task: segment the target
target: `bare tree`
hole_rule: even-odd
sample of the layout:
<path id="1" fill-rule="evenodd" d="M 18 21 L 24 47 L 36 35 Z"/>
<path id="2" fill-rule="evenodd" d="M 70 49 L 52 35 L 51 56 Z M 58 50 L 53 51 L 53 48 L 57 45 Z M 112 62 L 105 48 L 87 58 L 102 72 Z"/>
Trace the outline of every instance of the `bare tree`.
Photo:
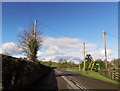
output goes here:
<path id="1" fill-rule="evenodd" d="M 36 38 L 35 36 L 33 23 L 32 25 L 31 23 L 27 30 L 25 30 L 20 34 L 17 36 L 21 39 L 18 40 L 19 44 L 19 47 L 23 49 L 22 50 L 25 55 L 26 57 L 27 55 L 27 58 L 31 61 L 36 61 L 37 59 L 37 52 L 41 46 L 42 44 L 42 34 L 40 30 L 36 30 Z"/>

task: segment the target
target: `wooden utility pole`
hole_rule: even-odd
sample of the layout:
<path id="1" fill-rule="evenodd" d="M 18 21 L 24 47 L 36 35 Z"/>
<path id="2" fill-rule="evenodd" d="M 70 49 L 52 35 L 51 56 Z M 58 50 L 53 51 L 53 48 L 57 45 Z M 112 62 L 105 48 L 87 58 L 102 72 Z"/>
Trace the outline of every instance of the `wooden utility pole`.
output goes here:
<path id="1" fill-rule="evenodd" d="M 85 43 L 83 43 L 83 47 L 84 53 L 84 72 L 85 70 Z"/>
<path id="2" fill-rule="evenodd" d="M 36 40 L 36 23 L 37 21 L 35 19 L 34 28 L 34 34 Z"/>
<path id="3" fill-rule="evenodd" d="M 105 61 L 106 71 L 107 73 L 107 56 L 106 45 L 106 41 L 105 34 L 107 33 L 103 32 L 104 39 L 104 43 L 105 53 Z"/>
<path id="4" fill-rule="evenodd" d="M 80 61 L 79 64 L 79 72 L 81 70 L 80 65 Z"/>

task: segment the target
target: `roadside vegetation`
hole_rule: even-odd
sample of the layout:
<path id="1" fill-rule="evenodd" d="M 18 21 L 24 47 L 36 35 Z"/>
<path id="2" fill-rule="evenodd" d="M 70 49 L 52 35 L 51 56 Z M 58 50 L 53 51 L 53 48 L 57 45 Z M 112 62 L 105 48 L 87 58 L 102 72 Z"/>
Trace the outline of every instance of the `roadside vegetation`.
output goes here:
<path id="1" fill-rule="evenodd" d="M 19 91 L 18 89 L 21 89 L 20 91 L 22 91 L 23 88 L 24 90 L 24 87 L 34 83 L 35 82 L 40 79 L 51 71 L 51 68 L 41 64 L 38 62 L 32 62 L 28 60 L 25 60 L 21 58 L 16 58 L 11 56 L 3 55 L 0 54 L 0 55 L 2 58 L 2 84 L 0 84 L 0 91 L 2 88 L 2 91 Z"/>
<path id="2" fill-rule="evenodd" d="M 57 62 L 47 61 L 40 61 L 40 63 L 44 65 L 49 67 L 56 68 L 58 67 L 58 63 Z"/>
<path id="3" fill-rule="evenodd" d="M 87 72 L 76 70 L 68 69 L 64 70 L 67 71 L 79 74 L 90 78 L 96 79 L 107 82 L 117 84 L 119 83 L 106 77 L 102 75 L 97 72 L 91 71 L 93 72 L 89 71 L 85 71 Z"/>
<path id="4" fill-rule="evenodd" d="M 104 60 L 98 59 L 99 60 L 94 60 L 93 62 L 92 56 L 89 54 L 87 54 L 86 57 L 85 72 L 84 72 L 83 68 L 84 70 L 84 62 L 79 63 L 81 64 L 76 64 L 72 61 L 68 61 L 64 59 L 61 59 L 57 62 L 59 63 L 50 61 L 44 62 L 41 61 L 41 63 L 45 65 L 50 67 L 54 67 L 58 69 L 58 70 L 67 71 L 79 74 L 80 75 L 81 75 L 91 78 L 96 79 L 107 82 L 111 83 L 118 84 L 118 78 L 117 76 L 119 76 L 118 69 L 119 68 L 118 65 L 119 59 L 115 59 L 111 61 L 108 61 L 108 71 L 106 74 L 105 69 L 105 65 Z M 114 76 L 116 76 L 116 79 L 115 78 Z"/>
<path id="5" fill-rule="evenodd" d="M 41 48 L 43 40 L 42 42 L 42 34 L 40 30 L 36 30 L 36 25 L 33 26 L 33 24 L 30 24 L 27 30 L 21 31 L 23 32 L 18 35 L 19 39 L 18 41 L 19 43 L 19 47 L 21 48 L 21 52 L 25 54 L 24 55 L 28 58 L 26 59 L 29 59 L 29 61 L 34 61 L 34 62 L 38 61 L 37 58 L 37 51 Z"/>

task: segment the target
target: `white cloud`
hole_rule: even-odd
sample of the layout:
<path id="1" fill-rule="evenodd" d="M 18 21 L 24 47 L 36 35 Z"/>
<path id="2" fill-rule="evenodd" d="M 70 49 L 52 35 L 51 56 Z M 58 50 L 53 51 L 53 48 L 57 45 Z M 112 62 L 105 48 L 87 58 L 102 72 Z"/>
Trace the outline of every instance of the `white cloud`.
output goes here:
<path id="1" fill-rule="evenodd" d="M 60 38 L 54 38 L 50 37 L 46 37 L 45 36 L 44 41 L 43 43 L 45 47 L 51 46 L 55 46 L 55 45 L 61 48 L 78 48 L 76 49 L 80 48 L 81 44 L 78 42 L 82 42 L 78 39 L 70 38 L 64 38 L 66 37 Z M 78 43 L 77 44 L 77 45 L 74 44 Z M 49 46 L 49 44 L 50 44 L 50 45 Z"/>
<path id="2" fill-rule="evenodd" d="M 20 54 L 22 50 L 22 49 L 18 47 L 18 45 L 12 42 L 8 42 L 4 44 L 2 44 L 2 46 L 0 48 L 0 53 L 3 53 L 13 55 Z"/>
<path id="3" fill-rule="evenodd" d="M 57 61 L 61 58 L 66 59 L 70 61 L 72 60 L 73 61 L 78 63 L 78 61 L 82 60 L 84 58 L 83 55 L 83 43 L 82 39 L 74 38 L 64 38 L 66 37 L 60 38 L 44 37 L 43 39 L 43 43 L 41 51 L 38 51 L 37 55 L 40 60 L 46 61 L 50 60 Z M 8 53 L 12 55 L 17 55 L 21 53 L 22 49 L 18 47 L 18 45 L 12 42 L 7 42 L 9 43 L 2 44 L 2 46 L 0 48 L 0 53 Z M 96 50 L 96 44 L 89 43 L 88 42 L 85 46 L 86 55 L 88 53 L 90 53 L 94 59 L 104 59 L 104 49 L 100 49 L 96 51 L 95 48 Z M 107 49 L 107 53 L 109 60 L 110 58 L 113 53 L 110 49 Z"/>
<path id="4" fill-rule="evenodd" d="M 44 41 L 43 44 L 43 48 L 47 48 L 55 46 L 61 49 L 72 49 L 73 50 L 74 49 L 83 50 L 83 41 L 81 39 L 75 38 L 65 38 L 67 37 L 58 38 L 46 37 L 42 40 Z M 93 44 L 89 43 L 90 44 L 86 44 L 86 50 L 94 49 L 96 46 L 97 45 Z"/>
<path id="5" fill-rule="evenodd" d="M 59 47 L 55 46 L 49 46 L 46 51 L 46 55 L 49 56 L 58 54 L 62 52 L 62 51 Z"/>
<path id="6" fill-rule="evenodd" d="M 84 58 L 83 55 L 83 43 L 82 39 L 74 38 L 68 38 L 64 37 L 60 38 L 44 37 L 43 39 L 44 43 L 43 41 L 43 47 L 41 47 L 45 50 L 41 52 L 39 50 L 38 55 L 39 59 L 43 59 L 47 61 L 51 59 L 53 59 L 55 61 L 59 60 L 59 58 L 67 58 L 68 60 L 72 60 L 71 59 L 75 61 L 76 62 L 78 62 L 78 58 L 79 60 Z M 97 59 L 101 58 L 102 60 L 104 57 L 104 50 L 100 49 L 102 50 L 99 50 L 99 52 L 94 50 L 98 47 L 97 46 L 96 44 L 88 43 L 84 46 L 86 47 L 85 49 L 86 53 L 90 53 L 93 57 L 93 58 Z M 112 55 L 112 51 L 108 49 L 107 51 L 109 56 Z M 74 60 L 75 59 L 77 60 Z"/>
<path id="7" fill-rule="evenodd" d="M 104 60 L 105 58 L 105 50 L 103 49 L 99 49 L 101 50 L 94 51 L 91 53 L 95 60 L 96 59 L 100 59 Z M 107 49 L 107 56 L 108 60 L 111 60 L 111 55 L 114 53 L 109 49 Z"/>

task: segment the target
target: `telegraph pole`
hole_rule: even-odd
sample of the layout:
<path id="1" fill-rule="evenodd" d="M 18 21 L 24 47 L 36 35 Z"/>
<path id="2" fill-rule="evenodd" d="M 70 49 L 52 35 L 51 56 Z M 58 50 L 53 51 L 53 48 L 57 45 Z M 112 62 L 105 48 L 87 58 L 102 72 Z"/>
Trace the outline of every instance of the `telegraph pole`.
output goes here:
<path id="1" fill-rule="evenodd" d="M 83 47 L 84 53 L 84 73 L 85 71 L 85 43 L 83 43 Z"/>
<path id="2" fill-rule="evenodd" d="M 80 65 L 80 60 L 79 63 L 79 72 L 81 70 Z"/>
<path id="3" fill-rule="evenodd" d="M 103 32 L 104 39 L 104 43 L 105 53 L 105 61 L 106 71 L 107 73 L 107 56 L 106 45 L 106 41 L 105 34 L 107 33 Z"/>
<path id="4" fill-rule="evenodd" d="M 35 20 L 34 27 L 34 34 L 36 40 L 36 24 L 37 20 Z"/>

